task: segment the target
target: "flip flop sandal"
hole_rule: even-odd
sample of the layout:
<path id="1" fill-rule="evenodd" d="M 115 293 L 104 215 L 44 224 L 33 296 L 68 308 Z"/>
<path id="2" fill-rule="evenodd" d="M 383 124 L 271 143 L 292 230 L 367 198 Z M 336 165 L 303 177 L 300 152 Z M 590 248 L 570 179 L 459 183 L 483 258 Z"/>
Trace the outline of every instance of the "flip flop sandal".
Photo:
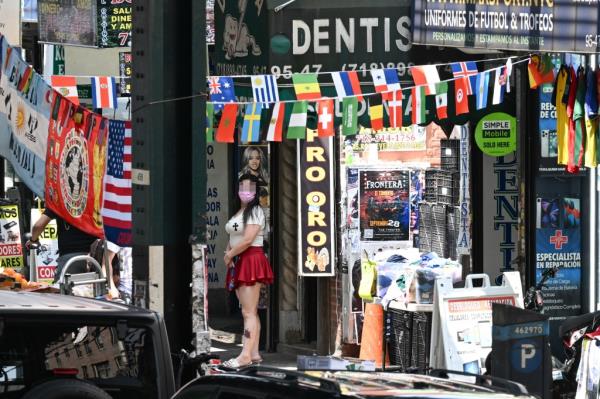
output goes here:
<path id="1" fill-rule="evenodd" d="M 231 358 L 223 363 L 222 366 L 226 368 L 233 369 L 238 369 L 249 366 L 253 364 L 252 361 L 250 363 L 244 364 L 240 364 L 237 358 Z"/>
<path id="2" fill-rule="evenodd" d="M 253 365 L 258 365 L 262 363 L 264 359 L 261 357 L 253 359 L 251 361 L 252 366 Z"/>

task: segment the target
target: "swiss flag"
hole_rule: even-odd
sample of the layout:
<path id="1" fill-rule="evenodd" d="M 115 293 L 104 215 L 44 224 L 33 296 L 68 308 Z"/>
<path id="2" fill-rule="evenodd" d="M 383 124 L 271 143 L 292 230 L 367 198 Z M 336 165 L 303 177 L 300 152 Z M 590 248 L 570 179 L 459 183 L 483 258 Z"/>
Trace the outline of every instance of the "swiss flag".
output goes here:
<path id="1" fill-rule="evenodd" d="M 334 104 L 333 99 L 326 99 L 318 102 L 318 137 L 325 137 L 334 136 Z"/>
<path id="2" fill-rule="evenodd" d="M 455 97 L 456 111 L 456 115 L 464 114 L 469 112 L 468 99 L 468 95 L 467 97 L 469 82 L 467 77 L 463 77 L 455 80 Z"/>

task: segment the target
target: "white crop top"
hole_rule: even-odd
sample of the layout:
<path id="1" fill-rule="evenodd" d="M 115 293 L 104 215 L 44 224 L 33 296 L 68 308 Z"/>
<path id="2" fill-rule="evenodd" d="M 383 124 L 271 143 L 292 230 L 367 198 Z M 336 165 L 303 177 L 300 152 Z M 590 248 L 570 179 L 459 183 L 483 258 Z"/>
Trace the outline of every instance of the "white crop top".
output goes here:
<path id="1" fill-rule="evenodd" d="M 239 243 L 243 238 L 244 234 L 243 212 L 240 212 L 230 219 L 225 226 L 225 230 L 230 236 L 229 243 L 232 248 Z M 265 217 L 264 212 L 261 207 L 255 207 L 248 220 L 248 224 L 259 225 L 260 229 L 257 235 L 251 245 L 252 246 L 263 247 L 263 240 L 265 225 Z"/>

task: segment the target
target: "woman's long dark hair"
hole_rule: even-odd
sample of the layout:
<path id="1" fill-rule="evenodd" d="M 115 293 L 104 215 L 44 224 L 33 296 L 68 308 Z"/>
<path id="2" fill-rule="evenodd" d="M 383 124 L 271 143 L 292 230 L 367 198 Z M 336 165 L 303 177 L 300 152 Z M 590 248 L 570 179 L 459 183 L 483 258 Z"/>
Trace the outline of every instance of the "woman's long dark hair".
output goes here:
<path id="1" fill-rule="evenodd" d="M 252 214 L 255 208 L 257 208 L 262 212 L 260 205 L 259 198 L 259 187 L 261 183 L 257 176 L 249 173 L 245 173 L 239 177 L 239 184 L 245 180 L 249 180 L 255 183 L 255 198 L 250 202 L 246 206 L 243 213 L 243 222 L 245 226 L 248 220 Z"/>

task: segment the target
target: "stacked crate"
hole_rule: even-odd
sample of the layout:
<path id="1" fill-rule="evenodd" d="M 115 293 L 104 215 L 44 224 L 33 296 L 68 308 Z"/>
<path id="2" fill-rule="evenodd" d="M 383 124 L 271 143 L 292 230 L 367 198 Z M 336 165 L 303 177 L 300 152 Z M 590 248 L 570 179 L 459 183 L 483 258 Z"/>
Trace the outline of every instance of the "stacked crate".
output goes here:
<path id="1" fill-rule="evenodd" d="M 460 198 L 460 174 L 459 170 L 460 164 L 460 140 L 441 140 L 441 169 L 428 168 L 425 173 L 425 182 L 424 201 L 419 206 L 420 215 L 419 238 L 419 251 L 424 252 L 434 251 L 440 256 L 453 259 L 457 258 L 456 249 L 460 212 L 457 206 Z"/>

